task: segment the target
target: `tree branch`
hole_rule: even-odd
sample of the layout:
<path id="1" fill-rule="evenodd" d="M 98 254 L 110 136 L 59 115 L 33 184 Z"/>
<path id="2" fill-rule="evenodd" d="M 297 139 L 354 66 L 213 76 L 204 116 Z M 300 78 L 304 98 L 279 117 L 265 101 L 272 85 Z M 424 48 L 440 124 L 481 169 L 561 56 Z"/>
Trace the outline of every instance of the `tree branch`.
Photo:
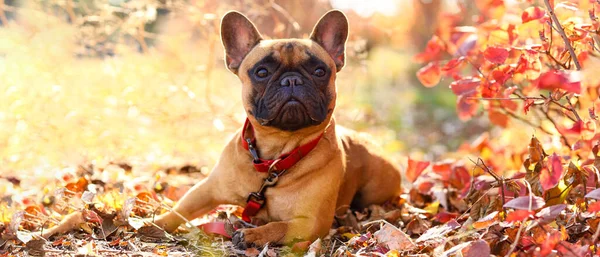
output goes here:
<path id="1" fill-rule="evenodd" d="M 555 13 L 554 12 L 553 8 L 550 3 L 549 0 L 544 0 L 544 2 L 548 10 L 550 16 L 552 20 L 556 25 L 557 26 L 553 26 L 561 36 L 565 44 L 565 46 L 568 50 L 577 69 L 577 70 L 581 70 L 581 66 L 578 60 L 575 52 L 568 38 L 565 33 L 563 28 Z"/>

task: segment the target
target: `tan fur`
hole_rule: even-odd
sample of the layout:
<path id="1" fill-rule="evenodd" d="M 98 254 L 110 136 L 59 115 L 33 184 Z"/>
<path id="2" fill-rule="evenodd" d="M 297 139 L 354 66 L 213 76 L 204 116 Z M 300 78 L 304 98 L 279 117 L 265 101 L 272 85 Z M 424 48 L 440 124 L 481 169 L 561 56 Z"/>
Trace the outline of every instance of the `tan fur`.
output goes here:
<path id="1" fill-rule="evenodd" d="M 273 159 L 295 148 L 312 140 L 322 133 L 323 137 L 315 148 L 281 177 L 275 187 L 269 188 L 266 192 L 266 204 L 255 217 L 269 223 L 256 228 L 245 229 L 243 233 L 245 242 L 261 245 L 268 242 L 277 243 L 288 243 L 298 240 L 312 240 L 326 235 L 332 224 L 335 213 L 344 214 L 356 196 L 354 203 L 358 207 L 366 207 L 372 204 L 380 204 L 400 193 L 400 174 L 398 169 L 389 161 L 382 157 L 368 141 L 354 131 L 336 126 L 333 114 L 336 96 L 335 73 L 331 77 L 328 89 L 332 95 L 328 115 L 325 121 L 319 125 L 305 128 L 295 131 L 284 131 L 271 127 L 261 126 L 249 113 L 248 117 L 254 128 L 257 146 L 263 159 Z M 221 204 L 233 204 L 243 206 L 249 193 L 258 190 L 267 174 L 257 172 L 252 165 L 252 157 L 240 144 L 241 131 L 238 131 L 224 149 L 220 158 L 210 175 L 187 192 L 174 208 L 174 212 L 170 212 L 158 217 L 154 222 L 169 231 L 175 230 L 183 221 L 179 215 L 189 220 L 205 214 Z M 336 70 L 336 64 L 328 53 L 321 46 L 309 39 L 283 39 L 281 40 L 263 40 L 247 54 L 240 65 L 238 75 L 243 84 L 242 93 L 245 111 L 251 111 L 249 98 L 252 86 L 245 71 L 268 54 L 274 53 L 283 62 L 299 63 L 307 58 L 306 50 L 324 61 L 332 70 Z"/>

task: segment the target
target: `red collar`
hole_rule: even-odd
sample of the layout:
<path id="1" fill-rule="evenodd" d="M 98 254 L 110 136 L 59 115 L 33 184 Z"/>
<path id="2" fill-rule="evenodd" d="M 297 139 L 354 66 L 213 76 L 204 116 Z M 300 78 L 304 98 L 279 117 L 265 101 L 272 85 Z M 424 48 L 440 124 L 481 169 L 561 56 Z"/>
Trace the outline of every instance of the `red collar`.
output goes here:
<path id="1" fill-rule="evenodd" d="M 289 169 L 314 149 L 322 137 L 323 133 L 313 140 L 292 150 L 292 151 L 286 154 L 283 154 L 274 160 L 260 158 L 256 147 L 253 127 L 247 118 L 241 134 L 241 139 L 243 148 L 249 151 L 253 157 L 253 165 L 258 172 L 268 172 L 272 165 L 273 167 L 272 171 L 281 171 Z M 246 133 L 250 131 L 252 133 Z"/>

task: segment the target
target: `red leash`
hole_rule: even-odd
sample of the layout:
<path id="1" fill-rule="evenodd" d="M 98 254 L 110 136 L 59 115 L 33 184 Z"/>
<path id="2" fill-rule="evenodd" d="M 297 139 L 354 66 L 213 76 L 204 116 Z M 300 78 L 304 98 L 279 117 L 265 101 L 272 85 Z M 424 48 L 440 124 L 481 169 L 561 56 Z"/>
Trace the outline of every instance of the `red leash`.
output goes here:
<path id="1" fill-rule="evenodd" d="M 267 188 L 275 186 L 280 176 L 284 174 L 289 169 L 314 149 L 322 137 L 324 133 L 320 134 L 318 137 L 311 141 L 294 149 L 290 152 L 286 154 L 282 154 L 279 158 L 273 160 L 260 158 L 256 145 L 256 140 L 254 137 L 254 131 L 249 119 L 246 119 L 241 135 L 241 139 L 243 148 L 249 151 L 253 159 L 253 164 L 256 171 L 269 173 L 268 177 L 264 179 L 263 183 L 258 191 L 250 193 L 247 199 L 247 203 L 242 214 L 242 219 L 246 222 L 251 222 L 251 217 L 255 216 L 264 205 L 266 200 L 264 194 Z M 225 231 L 225 223 L 221 222 L 211 222 L 197 226 L 201 229 L 210 234 L 217 234 L 225 236 L 229 238 L 232 237 Z M 247 132 L 251 132 L 249 136 Z"/>
<path id="2" fill-rule="evenodd" d="M 268 187 L 272 187 L 276 185 L 278 178 L 310 152 L 314 149 L 322 137 L 323 133 L 313 140 L 292 150 L 290 153 L 284 154 L 273 160 L 260 158 L 256 148 L 253 128 L 248 118 L 244 125 L 241 135 L 242 146 L 249 151 L 253 158 L 253 164 L 255 169 L 259 172 L 268 172 L 269 176 L 264 179 L 263 183 L 258 191 L 250 193 L 247 200 L 247 203 L 242 214 L 242 219 L 247 222 L 251 222 L 251 217 L 255 216 L 265 203 L 264 193 Z M 252 131 L 251 135 L 247 137 L 249 129 Z"/>

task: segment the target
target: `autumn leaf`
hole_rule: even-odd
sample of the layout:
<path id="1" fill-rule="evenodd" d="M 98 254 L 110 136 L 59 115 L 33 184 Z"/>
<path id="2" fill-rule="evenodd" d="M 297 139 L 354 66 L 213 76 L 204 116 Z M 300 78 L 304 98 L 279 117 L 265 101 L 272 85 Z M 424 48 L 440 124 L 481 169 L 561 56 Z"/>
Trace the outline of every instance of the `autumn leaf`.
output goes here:
<path id="1" fill-rule="evenodd" d="M 475 95 L 481 82 L 481 79 L 476 77 L 466 77 L 459 80 L 452 82 L 449 87 L 457 96 L 463 96 L 461 95 L 471 96 Z"/>
<path id="2" fill-rule="evenodd" d="M 442 71 L 446 72 L 452 70 L 459 68 L 465 61 L 467 59 L 463 56 L 460 56 L 462 57 L 452 59 L 448 62 L 442 67 Z"/>
<path id="3" fill-rule="evenodd" d="M 446 48 L 443 42 L 439 37 L 435 36 L 433 36 L 428 42 L 425 49 L 422 53 L 417 54 L 414 58 L 417 62 L 425 63 L 426 62 L 430 62 L 437 59 L 442 53 Z"/>
<path id="4" fill-rule="evenodd" d="M 585 198 L 590 198 L 598 200 L 600 200 L 600 188 L 596 189 L 592 191 L 591 191 L 585 195 Z"/>
<path id="5" fill-rule="evenodd" d="M 533 135 L 528 146 L 529 158 L 531 162 L 532 163 L 536 163 L 542 161 L 542 160 L 546 155 L 543 149 L 539 140 L 534 136 Z"/>
<path id="6" fill-rule="evenodd" d="M 560 233 L 556 232 L 554 232 L 549 235 L 544 242 L 541 247 L 540 256 L 548 256 L 553 251 L 557 244 L 561 241 L 560 237 Z"/>
<path id="7" fill-rule="evenodd" d="M 557 186 L 545 192 L 544 193 L 544 197 L 547 206 L 551 206 L 564 203 L 564 202 L 569 195 L 570 192 L 573 188 L 573 184 L 569 185 L 564 184 L 564 180 L 560 180 Z"/>
<path id="8" fill-rule="evenodd" d="M 498 223 L 499 221 L 498 211 L 494 211 L 482 218 L 473 223 L 472 226 L 476 229 L 484 229 L 489 227 Z"/>
<path id="9" fill-rule="evenodd" d="M 513 199 L 505 204 L 504 207 L 506 208 L 510 208 L 518 210 L 536 210 L 541 208 L 545 205 L 545 201 L 541 197 L 533 196 L 522 196 Z"/>
<path id="10" fill-rule="evenodd" d="M 407 178 L 409 182 L 414 182 L 420 175 L 423 171 L 423 170 L 429 166 L 430 162 L 422 161 L 418 161 L 412 160 L 409 156 L 408 161 L 408 166 L 406 170 L 406 178 Z"/>
<path id="11" fill-rule="evenodd" d="M 522 22 L 523 23 L 527 23 L 531 21 L 540 19 L 544 17 L 546 13 L 547 12 L 543 9 L 539 7 L 535 6 L 531 6 L 524 10 L 521 16 Z"/>
<path id="12" fill-rule="evenodd" d="M 596 202 L 590 204 L 588 207 L 587 211 L 591 213 L 595 213 L 600 212 L 600 201 L 596 201 Z"/>
<path id="13" fill-rule="evenodd" d="M 581 80 L 577 77 L 576 72 L 551 70 L 540 75 L 536 82 L 537 87 L 541 89 L 545 89 L 549 90 L 558 89 L 566 90 L 567 92 L 579 94 L 581 93 Z"/>
<path id="14" fill-rule="evenodd" d="M 553 222 L 556 218 L 567 206 L 566 204 L 558 204 L 541 209 L 535 216 L 539 218 L 538 222 L 541 224 L 545 224 Z"/>
<path id="15" fill-rule="evenodd" d="M 542 188 L 546 191 L 557 186 L 562 175 L 563 171 L 562 162 L 562 158 L 555 153 L 548 157 L 547 166 L 543 168 L 540 173 L 540 181 Z"/>
<path id="16" fill-rule="evenodd" d="M 457 97 L 457 110 L 459 118 L 464 121 L 471 119 L 477 112 L 478 108 L 478 102 L 471 99 L 470 98 L 469 100 L 467 96 L 462 95 Z"/>
<path id="17" fill-rule="evenodd" d="M 422 84 L 426 87 L 431 87 L 436 86 L 439 82 L 441 78 L 441 70 L 439 64 L 436 62 L 430 62 L 429 64 L 423 67 L 417 71 L 417 77 Z"/>
<path id="18" fill-rule="evenodd" d="M 523 109 L 524 114 L 527 114 L 530 110 L 531 106 L 533 106 L 535 102 L 535 101 L 531 99 L 528 99 L 524 102 Z"/>
<path id="19" fill-rule="evenodd" d="M 503 64 L 506 60 L 508 57 L 509 53 L 507 49 L 506 48 L 498 47 L 492 46 L 494 47 L 488 47 L 483 53 L 484 58 L 489 61 L 495 64 Z"/>
<path id="20" fill-rule="evenodd" d="M 468 246 L 464 248 L 461 250 L 462 254 L 463 257 L 486 257 L 491 256 L 491 250 L 489 244 L 485 241 L 481 239 L 480 239 L 473 241 L 469 242 Z"/>
<path id="21" fill-rule="evenodd" d="M 562 134 L 580 134 L 582 130 L 582 126 L 583 122 L 581 121 L 575 121 L 577 122 L 573 123 L 571 127 L 559 129 Z"/>
<path id="22" fill-rule="evenodd" d="M 381 229 L 374 234 L 374 236 L 378 242 L 384 244 L 391 250 L 407 250 L 412 248 L 416 246 L 415 245 L 410 237 L 401 230 L 389 224 L 385 224 Z"/>
<path id="23" fill-rule="evenodd" d="M 494 124 L 504 128 L 508 127 L 509 123 L 509 117 L 505 114 L 501 112 L 490 109 L 488 112 L 488 116 L 490 121 Z"/>
<path id="24" fill-rule="evenodd" d="M 517 211 L 510 212 L 507 216 L 506 220 L 504 221 L 509 222 L 522 221 L 528 218 L 534 214 L 536 213 L 534 211 L 524 210 L 515 210 Z"/>

